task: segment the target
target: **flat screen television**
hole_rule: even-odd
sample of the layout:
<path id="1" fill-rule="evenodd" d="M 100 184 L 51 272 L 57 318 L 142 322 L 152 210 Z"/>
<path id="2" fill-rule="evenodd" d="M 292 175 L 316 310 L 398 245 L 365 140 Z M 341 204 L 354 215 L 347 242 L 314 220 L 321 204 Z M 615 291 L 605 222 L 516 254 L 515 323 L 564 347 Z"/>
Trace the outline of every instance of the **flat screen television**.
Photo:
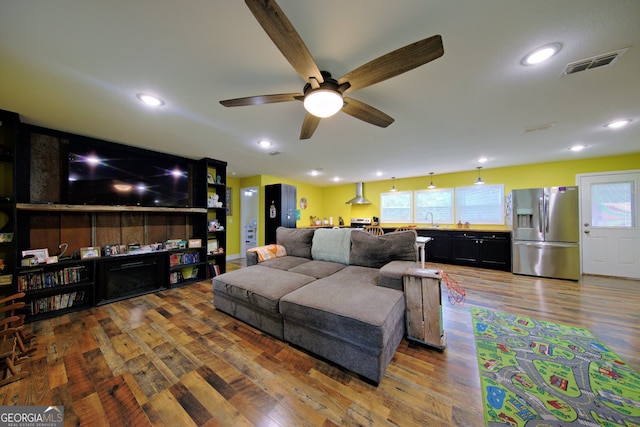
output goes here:
<path id="1" fill-rule="evenodd" d="M 181 158 L 118 144 L 86 141 L 71 141 L 69 145 L 68 180 L 68 200 L 69 204 L 139 206 L 152 207 L 190 207 L 189 160 Z"/>

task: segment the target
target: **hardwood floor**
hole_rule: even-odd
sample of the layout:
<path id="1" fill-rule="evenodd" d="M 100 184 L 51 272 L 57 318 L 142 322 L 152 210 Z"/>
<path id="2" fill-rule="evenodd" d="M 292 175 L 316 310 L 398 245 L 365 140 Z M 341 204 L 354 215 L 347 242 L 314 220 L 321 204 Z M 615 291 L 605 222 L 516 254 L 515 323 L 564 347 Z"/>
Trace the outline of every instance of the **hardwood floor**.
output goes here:
<path id="1" fill-rule="evenodd" d="M 588 328 L 630 365 L 640 372 L 640 281 L 586 277 L 579 283 L 512 275 L 508 273 L 445 265 L 429 264 L 450 273 L 467 291 L 466 305 L 449 305 L 443 285 L 443 319 L 448 341 L 443 352 L 402 341 L 379 387 L 374 387 L 349 372 L 266 335 L 212 308 L 211 284 L 207 281 L 135 298 L 31 324 L 38 352 L 21 367 L 31 373 L 30 377 L 0 389 L 0 405 L 64 405 L 66 425 L 107 426 L 133 425 L 182 426 L 268 426 L 394 425 L 483 426 L 479 380 L 469 308 L 479 306 Z"/>

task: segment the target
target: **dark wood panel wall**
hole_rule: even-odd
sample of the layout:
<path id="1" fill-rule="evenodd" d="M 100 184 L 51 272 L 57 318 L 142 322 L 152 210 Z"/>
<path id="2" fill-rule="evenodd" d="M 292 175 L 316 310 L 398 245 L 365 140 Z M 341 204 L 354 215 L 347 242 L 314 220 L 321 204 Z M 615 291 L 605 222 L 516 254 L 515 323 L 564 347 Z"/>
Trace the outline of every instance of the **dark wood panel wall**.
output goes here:
<path id="1" fill-rule="evenodd" d="M 68 249 L 65 255 L 69 255 L 83 247 L 94 246 L 103 247 L 108 244 L 148 244 L 162 242 L 171 239 L 179 239 L 186 240 L 193 237 L 193 222 L 191 217 L 185 214 L 124 212 L 118 213 L 103 213 L 33 212 L 29 215 L 30 249 L 48 248 L 50 255 L 58 255 L 59 247 L 62 243 L 68 244 Z"/>

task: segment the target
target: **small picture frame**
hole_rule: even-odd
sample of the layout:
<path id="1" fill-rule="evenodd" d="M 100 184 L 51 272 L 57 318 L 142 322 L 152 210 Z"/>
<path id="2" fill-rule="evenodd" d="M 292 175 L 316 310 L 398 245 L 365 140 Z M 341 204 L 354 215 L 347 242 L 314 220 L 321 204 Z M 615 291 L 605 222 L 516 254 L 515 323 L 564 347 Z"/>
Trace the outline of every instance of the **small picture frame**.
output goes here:
<path id="1" fill-rule="evenodd" d="M 212 174 L 208 173 L 207 176 L 207 183 L 210 184 L 215 184 L 215 181 Z"/>
<path id="2" fill-rule="evenodd" d="M 80 258 L 84 260 L 85 259 L 99 258 L 100 256 L 100 247 L 84 247 L 80 248 Z"/>
<path id="3" fill-rule="evenodd" d="M 51 256 L 46 258 L 46 264 L 53 264 L 58 263 L 58 256 Z"/>
<path id="4" fill-rule="evenodd" d="M 121 244 L 108 244 L 104 246 L 104 255 L 107 256 L 113 256 L 121 254 L 120 245 Z"/>
<path id="5" fill-rule="evenodd" d="M 216 254 L 218 251 L 218 241 L 215 239 L 211 239 L 213 240 L 208 240 L 207 251 L 211 254 Z"/>
<path id="6" fill-rule="evenodd" d="M 30 255 L 34 257 L 37 259 L 37 263 L 40 264 L 44 264 L 49 256 L 48 249 L 44 248 L 46 249 L 42 249 L 26 250 L 22 251 L 22 257 L 24 258 Z"/>
<path id="7" fill-rule="evenodd" d="M 200 239 L 189 239 L 188 242 L 188 248 L 201 248 L 202 246 L 202 240 Z"/>

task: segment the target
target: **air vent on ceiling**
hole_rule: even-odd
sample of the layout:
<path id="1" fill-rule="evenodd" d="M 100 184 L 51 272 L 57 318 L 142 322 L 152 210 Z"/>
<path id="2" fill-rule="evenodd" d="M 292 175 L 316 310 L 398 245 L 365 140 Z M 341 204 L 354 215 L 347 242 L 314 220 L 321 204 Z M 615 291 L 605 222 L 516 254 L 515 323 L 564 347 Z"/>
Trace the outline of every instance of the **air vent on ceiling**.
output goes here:
<path id="1" fill-rule="evenodd" d="M 579 72 L 612 65 L 629 49 L 628 47 L 616 51 L 573 62 L 568 64 L 563 71 L 563 74 L 573 74 Z"/>
<path id="2" fill-rule="evenodd" d="M 523 130 L 526 133 L 534 132 L 539 131 L 550 129 L 552 127 L 556 125 L 556 123 L 554 122 L 549 122 L 551 123 L 547 123 L 528 127 Z"/>

